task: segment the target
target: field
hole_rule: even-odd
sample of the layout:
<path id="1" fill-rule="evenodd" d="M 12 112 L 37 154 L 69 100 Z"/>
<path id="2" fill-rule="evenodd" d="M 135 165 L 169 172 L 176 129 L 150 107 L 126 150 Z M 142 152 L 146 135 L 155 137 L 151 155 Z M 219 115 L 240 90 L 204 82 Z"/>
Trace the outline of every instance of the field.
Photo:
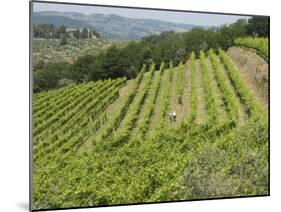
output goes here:
<path id="1" fill-rule="evenodd" d="M 33 203 L 35 208 L 92 206 L 180 200 L 236 196 L 267 195 L 268 191 L 268 110 L 259 100 L 231 58 L 221 49 L 218 54 L 211 50 L 206 53 L 201 52 L 197 57 L 192 53 L 188 59 L 175 67 L 171 63 L 156 70 L 154 64 L 149 67 L 143 67 L 136 79 L 130 80 L 123 78 L 78 84 L 35 94 L 33 104 L 33 120 L 34 124 L 33 137 L 33 176 L 34 180 Z M 168 114 L 173 111 L 177 113 L 176 121 L 170 121 Z"/>
<path id="2" fill-rule="evenodd" d="M 239 38 L 235 39 L 235 44 L 240 46 L 256 50 L 256 52 L 266 60 L 268 60 L 269 51 L 268 44 L 268 38 L 264 38 L 248 37 L 242 37 L 244 38 Z"/>
<path id="3" fill-rule="evenodd" d="M 95 55 L 108 48 L 113 45 L 119 46 L 121 47 L 126 45 L 127 41 L 116 41 L 102 38 L 98 39 L 81 39 L 69 38 L 66 45 L 60 45 L 61 39 L 53 39 L 33 38 L 33 62 L 35 67 L 41 66 L 39 65 L 43 63 L 54 62 L 59 62 L 66 61 L 71 63 L 80 56 L 82 56 L 86 54 Z"/>

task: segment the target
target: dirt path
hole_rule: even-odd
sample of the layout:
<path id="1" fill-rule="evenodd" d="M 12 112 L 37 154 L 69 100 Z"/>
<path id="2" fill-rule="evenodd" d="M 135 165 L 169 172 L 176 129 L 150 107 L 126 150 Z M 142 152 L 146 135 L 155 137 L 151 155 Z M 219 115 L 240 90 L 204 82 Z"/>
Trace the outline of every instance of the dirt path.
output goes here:
<path id="1" fill-rule="evenodd" d="M 180 115 L 182 110 L 182 106 L 179 104 L 178 97 L 177 82 L 178 84 L 178 76 L 179 70 L 178 72 L 179 67 L 176 67 L 172 69 L 172 75 L 171 88 L 171 92 L 170 103 L 168 112 L 175 111 L 177 115 L 177 119 L 176 122 L 172 122 L 172 123 L 169 122 L 168 126 L 173 128 L 177 127 L 182 120 Z"/>
<path id="2" fill-rule="evenodd" d="M 205 100 L 204 93 L 203 82 L 201 74 L 200 65 L 200 61 L 198 60 L 195 61 L 196 74 L 195 78 L 196 84 L 196 89 L 197 93 L 196 93 L 198 101 L 198 104 L 196 116 L 196 122 L 200 124 L 204 123 L 206 116 Z"/>
<path id="3" fill-rule="evenodd" d="M 209 58 L 206 58 L 206 62 L 208 69 L 209 76 L 210 78 L 210 83 L 212 87 L 213 91 L 214 100 L 216 104 L 216 106 L 218 113 L 218 122 L 220 122 L 224 120 L 226 116 L 226 112 L 224 106 L 223 100 L 222 98 L 222 94 L 219 89 L 217 82 L 215 78 L 214 71 L 212 67 L 211 62 Z"/>
<path id="4" fill-rule="evenodd" d="M 239 71 L 241 76 L 244 80 L 249 88 L 251 90 L 263 107 L 268 108 L 268 78 L 269 70 L 268 63 L 261 57 L 255 53 L 251 51 L 241 48 L 236 47 L 232 47 L 228 49 L 227 53 Z"/>
<path id="5" fill-rule="evenodd" d="M 114 114 L 118 112 L 121 108 L 129 94 L 129 92 L 131 89 L 133 85 L 133 80 L 128 80 L 126 85 L 119 90 L 119 97 L 112 103 L 111 103 L 103 113 L 103 114 L 107 114 L 107 116 L 108 120 L 109 120 L 114 117 Z M 96 140 L 96 138 L 100 136 L 104 128 L 108 122 L 107 120 L 107 122 L 85 141 L 81 147 L 80 145 L 79 151 L 85 151 L 90 152 L 92 149 L 93 145 L 92 140 Z"/>
<path id="6" fill-rule="evenodd" d="M 132 131 L 132 137 L 133 137 L 137 134 L 139 130 L 139 126 L 142 122 L 143 121 L 145 116 L 147 112 L 146 108 L 149 101 L 150 100 L 153 98 L 153 93 L 154 93 L 157 86 L 157 81 L 160 76 L 160 72 L 159 71 L 155 71 L 152 81 L 152 83 L 148 92 L 146 99 L 138 117 L 139 117 L 137 121 L 135 126 Z"/>
<path id="7" fill-rule="evenodd" d="M 220 59 L 220 64 L 222 68 L 224 71 L 226 81 L 225 81 L 229 86 L 230 90 L 231 88 L 231 92 L 233 95 L 235 100 L 239 106 L 238 113 L 238 117 L 239 121 L 238 122 L 239 124 L 243 124 L 246 119 L 247 119 L 247 115 L 245 111 L 245 107 L 242 102 L 241 102 L 239 97 L 238 97 L 234 87 L 233 86 L 231 82 L 227 73 L 227 71 L 224 65 L 223 64 L 223 63 Z"/>
<path id="8" fill-rule="evenodd" d="M 167 78 L 169 70 L 170 69 L 165 69 L 167 70 L 164 70 L 162 77 L 161 75 L 160 89 L 158 95 L 156 99 L 155 106 L 151 121 L 149 129 L 149 134 L 154 131 L 154 130 L 157 126 L 159 122 L 161 109 L 161 105 L 162 105 L 164 100 L 163 96 L 165 89 L 165 85 L 166 87 L 168 82 L 169 84 L 169 80 Z"/>
<path id="9" fill-rule="evenodd" d="M 182 110 L 180 116 L 181 114 L 181 119 L 182 119 L 187 116 L 190 105 L 189 107 L 189 98 L 190 90 L 189 77 L 190 61 L 187 61 L 185 65 L 184 66 L 184 86 L 183 99 L 183 103 Z"/>
<path id="10" fill-rule="evenodd" d="M 150 73 L 146 73 L 143 77 L 143 78 L 136 92 L 135 96 L 133 100 L 129 106 L 128 110 L 127 110 L 125 115 L 121 121 L 119 127 L 115 129 L 115 134 L 119 134 L 117 133 L 120 131 L 120 127 L 121 129 L 128 124 L 128 120 L 131 120 L 131 114 L 134 114 L 135 112 L 135 106 L 139 100 L 143 95 L 144 88 L 145 88 L 148 82 Z M 142 105 L 139 107 L 141 107 L 139 112 L 143 109 Z M 137 116 L 139 115 L 138 113 Z M 149 84 L 148 86 L 150 86 Z M 134 122 L 133 124 L 135 124 Z"/>

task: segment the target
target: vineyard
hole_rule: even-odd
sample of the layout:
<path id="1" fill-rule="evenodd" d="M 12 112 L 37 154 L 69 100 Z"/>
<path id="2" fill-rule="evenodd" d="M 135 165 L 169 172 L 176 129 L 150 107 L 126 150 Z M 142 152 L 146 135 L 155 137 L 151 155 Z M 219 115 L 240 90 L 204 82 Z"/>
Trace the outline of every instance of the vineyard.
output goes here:
<path id="1" fill-rule="evenodd" d="M 244 38 L 238 38 L 235 40 L 235 44 L 243 47 L 250 48 L 256 50 L 258 54 L 264 58 L 266 60 L 268 60 L 268 54 L 269 56 L 268 50 L 269 52 L 268 43 L 268 38 L 258 38 L 250 37 L 246 37 Z"/>
<path id="2" fill-rule="evenodd" d="M 162 63 L 157 70 L 154 64 L 149 67 L 144 66 L 135 79 L 129 80 L 123 78 L 70 85 L 65 87 L 35 94 L 33 98 L 33 176 L 34 182 L 33 199 L 34 209 L 45 208 L 93 206 L 169 201 L 230 196 L 239 196 L 264 195 L 268 194 L 268 109 L 262 106 L 242 76 L 232 59 L 222 50 L 216 52 L 211 49 L 206 53 L 201 51 L 199 55 L 192 54 L 177 66 Z M 168 114 L 173 111 L 176 113 L 176 121 L 171 121 Z M 241 40 L 236 41 L 242 45 Z"/>

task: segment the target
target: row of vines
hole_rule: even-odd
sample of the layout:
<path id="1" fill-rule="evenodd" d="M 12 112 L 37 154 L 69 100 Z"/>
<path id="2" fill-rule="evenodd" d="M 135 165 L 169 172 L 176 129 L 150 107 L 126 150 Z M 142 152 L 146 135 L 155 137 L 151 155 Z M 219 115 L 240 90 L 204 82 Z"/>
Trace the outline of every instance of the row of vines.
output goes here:
<path id="1" fill-rule="evenodd" d="M 215 197 L 226 195 L 251 195 L 266 191 L 266 170 L 267 112 L 259 103 L 241 76 L 235 65 L 225 52 L 220 49 L 217 55 L 211 48 L 207 53 L 201 52 L 198 59 L 192 52 L 184 66 L 182 61 L 176 68 L 170 63 L 168 68 L 164 69 L 164 62 L 157 71 L 154 64 L 143 66 L 136 79 L 130 81 L 130 87 L 124 96 L 120 95 L 121 89 L 125 89 L 129 82 L 124 78 L 71 85 L 55 90 L 35 94 L 33 108 L 33 135 L 34 183 L 33 200 L 34 208 L 76 207 L 177 200 Z M 188 106 L 188 111 L 182 119 L 176 119 L 179 123 L 177 128 L 171 127 L 168 114 L 174 103 L 180 107 Z M 197 123 L 198 104 L 204 104 L 205 115 L 203 124 Z M 119 109 L 108 115 L 108 108 L 121 98 Z M 218 98 L 221 98 L 222 107 L 226 115 L 219 121 Z M 203 98 L 199 98 L 198 75 L 202 82 Z M 242 124 L 239 115 L 240 110 L 244 112 L 247 118 Z M 188 102 L 186 105 L 184 95 L 188 91 Z M 257 158 L 250 157 L 247 152 L 261 157 Z M 88 143 L 85 150 L 79 148 Z M 218 89 L 212 88 L 213 83 L 217 85 Z M 171 100 L 173 95 L 176 100 L 173 104 Z M 257 171 L 263 169 L 262 173 Z"/>

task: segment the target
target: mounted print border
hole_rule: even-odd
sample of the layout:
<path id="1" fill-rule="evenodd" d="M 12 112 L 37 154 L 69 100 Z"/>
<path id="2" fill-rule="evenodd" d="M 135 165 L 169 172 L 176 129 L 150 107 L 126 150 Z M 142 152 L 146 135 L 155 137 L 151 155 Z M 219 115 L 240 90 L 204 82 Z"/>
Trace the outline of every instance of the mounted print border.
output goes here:
<path id="1" fill-rule="evenodd" d="M 30 1 L 30 31 L 29 44 L 30 70 L 29 74 L 30 153 L 30 211 L 84 208 L 208 200 L 266 196 L 270 196 L 270 17 L 262 15 L 239 14 L 106 5 L 45 1 Z"/>

